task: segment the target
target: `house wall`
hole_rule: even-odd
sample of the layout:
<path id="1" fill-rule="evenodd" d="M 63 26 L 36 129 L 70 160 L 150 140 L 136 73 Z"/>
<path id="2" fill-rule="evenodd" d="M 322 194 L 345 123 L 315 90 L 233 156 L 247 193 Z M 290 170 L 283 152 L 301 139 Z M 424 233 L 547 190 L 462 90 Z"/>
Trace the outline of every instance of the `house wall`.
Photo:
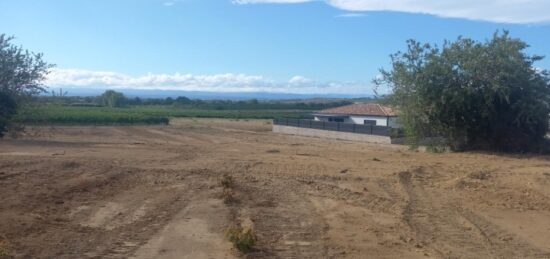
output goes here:
<path id="1" fill-rule="evenodd" d="M 361 134 L 344 132 L 325 130 L 295 127 L 290 126 L 278 125 L 273 125 L 273 132 L 287 134 L 305 136 L 336 139 L 355 141 L 375 143 L 391 144 L 391 138 L 388 136 L 382 136 L 365 134 Z"/>
<path id="2" fill-rule="evenodd" d="M 341 116 L 346 118 L 344 118 L 344 123 L 359 124 L 363 125 L 364 124 L 364 120 L 375 120 L 376 122 L 376 126 L 387 126 L 387 119 L 386 117 L 376 116 Z M 329 121 L 329 117 L 317 116 L 315 116 L 314 119 L 316 121 Z"/>
<path id="3" fill-rule="evenodd" d="M 350 116 L 347 122 L 348 123 L 360 124 L 364 124 L 364 120 L 375 120 L 376 122 L 376 126 L 388 126 L 388 122 L 387 117 L 375 116 Z"/>
<path id="4" fill-rule="evenodd" d="M 344 115 L 342 116 L 332 116 L 328 117 L 322 116 L 314 116 L 314 121 L 323 121 L 328 122 L 329 120 L 329 118 L 344 118 L 344 123 L 350 123 L 352 122 L 348 122 L 346 118 L 348 116 Z"/>
<path id="5" fill-rule="evenodd" d="M 395 128 L 396 128 L 400 127 L 397 121 L 397 117 L 375 116 L 361 116 L 352 115 L 348 116 L 343 116 L 341 117 L 345 117 L 344 122 L 345 123 L 358 124 L 364 125 L 364 120 L 372 120 L 376 121 L 376 126 L 387 126 Z M 320 116 L 314 116 L 314 120 L 317 121 L 328 121 L 328 117 Z"/>

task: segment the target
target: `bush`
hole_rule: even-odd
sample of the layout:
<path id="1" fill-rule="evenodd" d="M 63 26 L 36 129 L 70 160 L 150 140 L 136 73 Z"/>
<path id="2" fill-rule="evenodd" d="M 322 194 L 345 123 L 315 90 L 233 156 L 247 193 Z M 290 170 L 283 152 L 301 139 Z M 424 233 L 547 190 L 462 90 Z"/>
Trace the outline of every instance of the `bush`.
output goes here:
<path id="1" fill-rule="evenodd" d="M 12 118 L 16 113 L 17 106 L 15 100 L 9 94 L 0 91 L 0 138 L 4 136 L 4 134 L 7 130 L 9 125 Z"/>
<path id="2" fill-rule="evenodd" d="M 0 138 L 4 135 L 18 107 L 21 107 L 26 104 L 30 97 L 45 91 L 40 82 L 44 80 L 49 70 L 52 66 L 42 60 L 42 54 L 38 54 L 27 51 L 16 45 L 11 42 L 14 38 L 0 33 L 0 128 Z"/>
<path id="3" fill-rule="evenodd" d="M 251 229 L 244 229 L 240 227 L 233 226 L 226 230 L 226 236 L 228 240 L 232 243 L 235 248 L 244 253 L 249 252 L 255 244 L 257 240 L 256 236 Z"/>
<path id="4" fill-rule="evenodd" d="M 393 90 L 388 101 L 400 110 L 400 122 L 403 126 L 409 143 L 414 146 L 427 137 L 442 137 L 452 150 L 479 149 L 489 149 L 505 151 L 525 151 L 530 150 L 543 140 L 548 130 L 548 116 L 550 112 L 550 72 L 535 67 L 534 63 L 541 60 L 541 56 L 531 56 L 525 53 L 526 43 L 518 39 L 510 38 L 508 32 L 495 34 L 491 40 L 480 42 L 465 38 L 459 38 L 454 42 L 445 42 L 441 48 L 409 40 L 407 52 L 399 52 L 391 56 L 392 71 L 381 70 L 382 77 L 374 80 L 378 87 L 388 86 Z"/>

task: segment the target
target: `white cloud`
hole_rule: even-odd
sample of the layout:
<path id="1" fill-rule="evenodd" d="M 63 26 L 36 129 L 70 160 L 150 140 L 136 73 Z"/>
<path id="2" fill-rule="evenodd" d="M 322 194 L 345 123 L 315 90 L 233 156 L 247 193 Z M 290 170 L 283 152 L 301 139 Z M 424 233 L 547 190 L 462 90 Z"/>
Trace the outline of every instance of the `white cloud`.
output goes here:
<path id="1" fill-rule="evenodd" d="M 355 18 L 368 16 L 366 14 L 362 13 L 343 13 L 345 14 L 340 14 L 335 16 L 335 17 L 340 18 Z"/>
<path id="2" fill-rule="evenodd" d="M 290 84 L 295 85 L 301 85 L 310 84 L 314 83 L 314 81 L 310 79 L 306 78 L 302 76 L 293 76 L 289 81 Z"/>
<path id="3" fill-rule="evenodd" d="M 345 94 L 372 94 L 372 89 L 369 85 L 356 82 L 322 82 L 306 78 L 302 76 L 295 76 L 286 81 L 276 81 L 262 76 L 230 73 L 213 75 L 173 74 L 148 74 L 140 76 L 132 76 L 121 73 L 105 71 L 94 71 L 78 69 L 53 69 L 45 82 L 46 86 L 69 88 L 91 88 L 102 89 L 106 88 L 121 89 L 177 90 L 186 91 L 231 92 L 263 92 L 309 94 L 328 94 L 332 93 Z"/>
<path id="4" fill-rule="evenodd" d="M 550 0 L 320 0 L 330 5 L 343 10 L 359 12 L 364 11 L 395 11 L 400 12 L 429 14 L 443 17 L 458 18 L 506 23 L 539 23 L 550 22 Z M 300 3 L 318 1 L 318 0 L 233 0 L 232 2 L 237 4 L 270 3 Z"/>

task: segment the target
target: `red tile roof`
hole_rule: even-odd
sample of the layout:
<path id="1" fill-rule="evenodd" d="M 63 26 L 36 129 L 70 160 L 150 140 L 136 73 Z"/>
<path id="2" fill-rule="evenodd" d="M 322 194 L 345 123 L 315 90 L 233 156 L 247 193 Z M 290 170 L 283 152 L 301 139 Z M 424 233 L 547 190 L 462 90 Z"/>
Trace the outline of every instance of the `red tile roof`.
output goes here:
<path id="1" fill-rule="evenodd" d="M 316 112 L 322 114 L 337 114 L 356 115 L 360 115 L 383 116 L 397 116 L 395 112 L 392 108 L 375 103 L 358 103 L 356 104 L 326 109 Z"/>

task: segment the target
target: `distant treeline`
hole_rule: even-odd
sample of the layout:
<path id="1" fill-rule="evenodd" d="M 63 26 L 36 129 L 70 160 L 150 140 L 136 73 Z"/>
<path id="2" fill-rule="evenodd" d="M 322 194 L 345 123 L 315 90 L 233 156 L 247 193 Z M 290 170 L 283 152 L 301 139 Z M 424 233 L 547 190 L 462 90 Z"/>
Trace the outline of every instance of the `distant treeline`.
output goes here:
<path id="1" fill-rule="evenodd" d="M 350 104 L 352 100 L 328 99 L 304 100 L 258 100 L 254 99 L 241 101 L 227 100 L 206 100 L 190 99 L 186 97 L 169 98 L 129 98 L 118 92 L 109 90 L 99 96 L 91 97 L 77 97 L 67 96 L 67 93 L 61 90 L 57 92 L 52 92 L 50 96 L 42 96 L 37 98 L 35 103 L 20 110 L 14 120 L 22 124 L 43 124 L 99 125 L 142 124 L 167 124 L 171 118 L 186 117 L 209 118 L 246 119 L 302 118 L 310 118 L 312 111 Z"/>
<path id="2" fill-rule="evenodd" d="M 215 118 L 238 119 L 262 119 L 285 118 L 308 118 L 310 112 L 297 110 L 217 110 L 195 109 L 183 109 L 170 106 L 131 106 L 119 108 L 105 107 L 93 107 L 83 106 L 79 107 L 52 105 L 41 105 L 36 107 L 28 107 L 20 112 L 15 119 L 19 123 L 31 125 L 47 125 L 51 124 L 80 125 L 118 125 L 141 124 L 167 124 L 171 118 Z"/>
<path id="3" fill-rule="evenodd" d="M 208 100 L 192 99 L 182 96 L 175 98 L 170 97 L 164 98 L 142 98 L 138 97 L 130 98 L 125 96 L 121 93 L 112 90 L 108 90 L 100 96 L 90 97 L 74 97 L 64 96 L 67 94 L 60 91 L 59 93 L 52 93 L 52 96 L 44 96 L 39 98 L 38 102 L 50 104 L 54 103 L 66 106 L 101 107 L 149 106 L 169 106 L 193 109 L 216 110 L 317 110 L 352 104 L 353 102 L 349 100 L 322 100 L 315 101 L 307 100 L 280 100 L 274 101 L 272 100 L 262 101 L 255 99 L 234 101 L 236 100 Z"/>

